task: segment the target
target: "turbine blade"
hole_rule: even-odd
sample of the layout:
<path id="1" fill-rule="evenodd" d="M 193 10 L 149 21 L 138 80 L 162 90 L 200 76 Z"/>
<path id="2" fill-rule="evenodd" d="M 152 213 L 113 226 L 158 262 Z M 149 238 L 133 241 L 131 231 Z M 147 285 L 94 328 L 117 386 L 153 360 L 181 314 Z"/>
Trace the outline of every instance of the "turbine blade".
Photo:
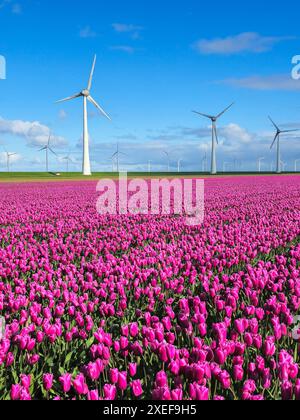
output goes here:
<path id="1" fill-rule="evenodd" d="M 269 118 L 271 122 L 274 126 L 276 129 L 276 130 L 280 131 L 279 127 L 278 127 L 270 116 L 267 118 Z"/>
<path id="2" fill-rule="evenodd" d="M 49 150 L 56 156 L 58 156 L 56 152 L 55 153 L 53 149 L 49 147 Z"/>
<path id="3" fill-rule="evenodd" d="M 38 150 L 39 152 L 42 151 L 46 150 L 48 147 L 44 147 Z"/>
<path id="4" fill-rule="evenodd" d="M 218 114 L 216 118 L 218 119 L 219 118 L 227 112 L 234 104 L 233 102 L 230 106 L 229 106 L 223 111 L 219 114 Z"/>
<path id="5" fill-rule="evenodd" d="M 93 62 L 91 71 L 88 83 L 88 86 L 87 88 L 90 92 L 92 85 L 93 78 L 96 62 L 97 58 L 96 54 L 94 57 L 94 61 Z"/>
<path id="6" fill-rule="evenodd" d="M 285 130 L 281 132 L 283 133 L 289 133 L 296 132 L 300 131 L 300 129 L 294 129 L 290 130 Z"/>
<path id="7" fill-rule="evenodd" d="M 209 119 L 215 118 L 213 116 L 206 114 L 201 113 L 196 111 L 191 111 L 194 113 Z"/>
<path id="8" fill-rule="evenodd" d="M 109 116 L 100 106 L 91 96 L 87 96 L 89 97 L 87 98 L 89 101 L 90 102 L 100 111 L 102 115 L 104 115 L 107 119 L 111 121 L 111 118 Z"/>
<path id="9" fill-rule="evenodd" d="M 77 94 L 72 96 L 71 96 L 61 100 L 54 102 L 56 103 L 60 103 L 72 100 L 77 98 L 83 95 L 80 93 Z"/>
<path id="10" fill-rule="evenodd" d="M 279 133 L 277 133 L 271 146 L 271 151 L 276 141 L 279 136 Z"/>

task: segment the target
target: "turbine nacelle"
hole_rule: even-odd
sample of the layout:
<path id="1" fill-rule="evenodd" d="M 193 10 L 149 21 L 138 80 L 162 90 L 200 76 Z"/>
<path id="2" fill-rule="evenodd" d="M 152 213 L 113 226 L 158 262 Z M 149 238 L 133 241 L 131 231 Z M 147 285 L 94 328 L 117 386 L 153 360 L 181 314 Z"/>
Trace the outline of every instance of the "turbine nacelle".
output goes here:
<path id="1" fill-rule="evenodd" d="M 81 91 L 81 95 L 85 97 L 89 97 L 90 95 L 90 91 L 87 89 L 85 89 Z"/>

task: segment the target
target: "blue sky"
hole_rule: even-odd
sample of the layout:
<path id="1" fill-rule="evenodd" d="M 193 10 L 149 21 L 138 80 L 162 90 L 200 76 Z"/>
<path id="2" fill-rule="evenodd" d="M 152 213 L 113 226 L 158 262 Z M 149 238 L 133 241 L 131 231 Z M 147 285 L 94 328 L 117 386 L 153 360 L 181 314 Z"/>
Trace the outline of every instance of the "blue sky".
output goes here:
<path id="1" fill-rule="evenodd" d="M 194 109 L 207 113 L 217 113 L 235 100 L 236 104 L 219 122 L 218 166 L 232 168 L 235 160 L 240 161 L 243 169 L 255 169 L 257 157 L 265 157 L 264 165 L 267 170 L 275 158 L 269 147 L 274 131 L 267 118 L 269 113 L 282 126 L 300 127 L 300 81 L 291 79 L 292 57 L 300 54 L 300 39 L 298 19 L 300 8 L 299 2 L 292 0 L 286 5 L 271 5 L 255 0 L 245 8 L 234 1 L 216 1 L 206 5 L 196 0 L 175 1 L 115 0 L 108 2 L 99 0 L 72 1 L 66 0 L 0 0 L 0 55 L 6 58 L 6 80 L 0 80 L 0 170 L 5 170 L 4 149 L 18 154 L 12 158 L 13 170 L 41 170 L 45 169 L 44 156 L 37 150 L 46 143 L 50 128 L 53 134 L 52 146 L 60 157 L 51 159 L 51 169 L 64 171 L 65 163 L 60 159 L 71 150 L 72 170 L 80 170 L 81 155 L 82 105 L 80 100 L 57 105 L 55 101 L 79 91 L 86 85 L 94 53 L 98 56 L 92 93 L 94 97 L 112 117 L 113 122 L 109 123 L 90 107 L 89 127 L 93 171 L 110 170 L 112 157 L 118 141 L 124 154 L 121 159 L 123 170 L 146 170 L 148 160 L 152 160 L 152 167 L 158 170 L 166 169 L 164 150 L 170 152 L 172 168 L 176 168 L 176 161 L 181 157 L 183 170 L 201 170 L 204 153 L 210 154 L 210 137 L 209 122 L 190 113 Z M 291 170 L 294 166 L 294 160 L 300 157 L 300 137 L 282 138 L 283 159 Z"/>

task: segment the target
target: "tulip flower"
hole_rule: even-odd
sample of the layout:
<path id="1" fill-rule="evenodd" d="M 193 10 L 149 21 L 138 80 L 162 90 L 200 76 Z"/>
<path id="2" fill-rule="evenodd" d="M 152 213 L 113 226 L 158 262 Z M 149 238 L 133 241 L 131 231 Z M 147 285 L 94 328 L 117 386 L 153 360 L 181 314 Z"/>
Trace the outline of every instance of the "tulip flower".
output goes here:
<path id="1" fill-rule="evenodd" d="M 136 397 L 140 397 L 143 393 L 142 385 L 140 380 L 134 380 L 136 381 L 132 381 L 130 385 L 132 390 L 133 395 Z"/>
<path id="2" fill-rule="evenodd" d="M 47 392 L 51 390 L 53 385 L 53 375 L 51 374 L 44 374 L 43 377 L 43 386 L 45 390 L 46 392 L 47 390 Z"/>
<path id="3" fill-rule="evenodd" d="M 68 393 L 70 390 L 71 389 L 72 377 L 70 374 L 67 373 L 59 377 L 59 381 L 62 387 L 64 393 Z"/>

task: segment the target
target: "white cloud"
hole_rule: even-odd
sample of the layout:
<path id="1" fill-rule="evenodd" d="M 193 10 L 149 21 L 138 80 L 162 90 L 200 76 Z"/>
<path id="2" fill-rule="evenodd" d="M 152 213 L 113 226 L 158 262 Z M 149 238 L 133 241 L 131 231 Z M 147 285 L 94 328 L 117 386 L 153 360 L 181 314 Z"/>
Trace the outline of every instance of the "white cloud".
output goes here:
<path id="1" fill-rule="evenodd" d="M 244 78 L 233 78 L 224 80 L 217 83 L 220 83 L 235 87 L 244 88 L 255 90 L 267 91 L 270 90 L 292 91 L 296 91 L 300 90 L 300 81 L 292 79 L 291 74 L 281 75 L 259 76 L 252 76 Z"/>
<path id="2" fill-rule="evenodd" d="M 63 120 L 67 118 L 67 112 L 64 110 L 60 110 L 59 113 L 59 117 L 62 121 Z"/>
<path id="3" fill-rule="evenodd" d="M 124 45 L 121 45 L 117 46 L 113 46 L 109 48 L 114 51 L 118 51 L 123 52 L 129 54 L 135 54 L 133 53 L 137 50 L 136 49 L 130 46 Z"/>
<path id="4" fill-rule="evenodd" d="M 201 39 L 194 44 L 194 48 L 201 54 L 214 54 L 229 55 L 243 53 L 243 52 L 260 53 L 266 52 L 272 50 L 273 46 L 280 42 L 295 39 L 292 37 L 287 37 L 263 36 L 254 32 L 246 32 L 238 35 L 225 37 L 226 38 L 205 39 Z"/>
<path id="5" fill-rule="evenodd" d="M 116 33 L 125 33 L 130 34 L 131 38 L 133 39 L 137 39 L 140 37 L 140 33 L 144 28 L 141 26 L 133 25 L 133 24 L 113 23 L 112 26 Z"/>
<path id="6" fill-rule="evenodd" d="M 113 23 L 112 26 L 116 32 L 122 33 L 126 33 L 138 31 L 143 30 L 143 27 L 130 24 Z"/>
<path id="7" fill-rule="evenodd" d="M 225 143 L 230 144 L 242 143 L 243 145 L 251 143 L 254 139 L 255 135 L 249 132 L 244 128 L 241 127 L 237 124 L 232 123 L 222 128 L 219 132 L 221 137 L 224 137 L 225 141 Z"/>
<path id="8" fill-rule="evenodd" d="M 98 34 L 94 31 L 92 29 L 88 24 L 87 26 L 81 29 L 79 33 L 80 38 L 85 38 L 83 39 L 90 38 L 95 38 L 97 35 Z"/>
<path id="9" fill-rule="evenodd" d="M 32 122 L 20 120 L 6 120 L 0 117 L 0 134 L 13 135 L 20 137 L 25 138 L 28 146 L 33 147 L 43 146 L 43 145 L 47 144 L 48 139 L 51 131 L 50 128 L 36 121 Z M 53 135 L 52 138 L 52 147 L 63 147 L 67 145 L 67 141 L 62 137 Z"/>

